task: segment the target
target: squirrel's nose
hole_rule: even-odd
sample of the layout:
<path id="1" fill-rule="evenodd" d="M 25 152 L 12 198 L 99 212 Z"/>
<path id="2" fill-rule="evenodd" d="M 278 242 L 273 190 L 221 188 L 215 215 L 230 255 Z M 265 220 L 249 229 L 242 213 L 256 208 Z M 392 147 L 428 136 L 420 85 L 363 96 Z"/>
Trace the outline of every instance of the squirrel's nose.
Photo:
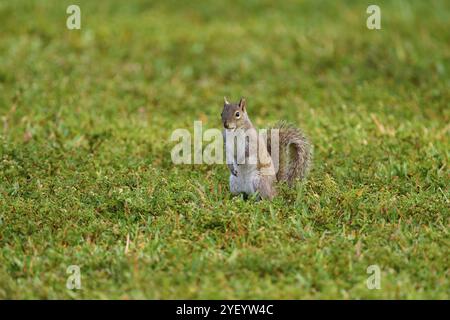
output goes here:
<path id="1" fill-rule="evenodd" d="M 224 122 L 224 127 L 227 129 L 229 129 L 229 124 L 226 122 Z"/>

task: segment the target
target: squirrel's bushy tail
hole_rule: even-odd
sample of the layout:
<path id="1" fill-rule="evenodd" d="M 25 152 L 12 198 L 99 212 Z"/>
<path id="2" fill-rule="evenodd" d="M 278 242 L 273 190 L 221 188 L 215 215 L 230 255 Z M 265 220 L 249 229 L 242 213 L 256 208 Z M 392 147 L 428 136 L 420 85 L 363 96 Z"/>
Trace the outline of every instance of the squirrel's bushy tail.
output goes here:
<path id="1" fill-rule="evenodd" d="M 302 131 L 291 124 L 284 121 L 280 121 L 270 128 L 268 133 L 267 148 L 270 155 L 272 156 L 272 150 L 270 129 L 279 129 L 279 149 L 278 170 L 276 176 L 278 181 L 285 181 L 291 186 L 296 180 L 300 180 L 305 178 L 310 168 L 312 156 L 312 147 L 309 141 Z M 273 156 L 272 159 L 276 161 Z"/>

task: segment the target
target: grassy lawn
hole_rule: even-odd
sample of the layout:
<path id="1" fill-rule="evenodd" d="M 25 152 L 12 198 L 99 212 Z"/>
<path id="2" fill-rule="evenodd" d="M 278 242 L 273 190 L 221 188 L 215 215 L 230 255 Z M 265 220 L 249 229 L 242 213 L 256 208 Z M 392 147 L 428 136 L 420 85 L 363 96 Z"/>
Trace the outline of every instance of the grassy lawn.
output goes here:
<path id="1" fill-rule="evenodd" d="M 381 8 L 381 30 L 367 30 L 367 1 L 157 1 L 17 1 L 0 1 L 0 298 L 86 298 L 141 299 L 189 298 L 390 299 L 449 299 L 450 125 L 450 1 L 375 1 Z M 220 114 L 224 95 L 235 101 L 241 96 L 247 97 L 249 115 L 256 126 L 263 127 L 283 118 L 301 127 L 314 143 L 314 166 L 307 181 L 289 190 L 284 188 L 273 202 L 247 200 L 229 195 L 226 165 L 174 165 L 171 160 L 171 133 L 179 127 L 193 131 L 194 120 L 202 120 L 205 128 L 220 128 Z M 66 7 L 74 2 L 81 7 L 81 30 L 66 29 Z M 68 265 L 80 266 L 82 289 L 73 291 L 66 288 Z M 367 289 L 368 266 L 377 264 L 381 271 L 381 290 Z"/>

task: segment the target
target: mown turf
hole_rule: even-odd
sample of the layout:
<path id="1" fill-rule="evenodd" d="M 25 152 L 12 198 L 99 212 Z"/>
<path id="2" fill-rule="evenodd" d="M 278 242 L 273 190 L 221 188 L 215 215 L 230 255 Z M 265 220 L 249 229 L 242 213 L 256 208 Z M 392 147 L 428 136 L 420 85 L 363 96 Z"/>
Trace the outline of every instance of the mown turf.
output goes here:
<path id="1" fill-rule="evenodd" d="M 66 7 L 74 1 L 0 1 L 0 275 L 0 298 L 389 298 L 449 298 L 449 133 L 450 3 L 446 1 L 375 1 L 382 9 L 382 30 L 372 32 L 366 28 L 366 1 L 160 1 L 76 1 L 82 11 L 82 30 L 66 29 Z M 302 127 L 315 145 L 314 167 L 308 180 L 293 190 L 284 190 L 272 203 L 248 201 L 229 195 L 226 165 L 172 165 L 170 135 L 176 127 L 192 130 L 194 120 L 202 120 L 207 128 L 219 128 L 222 96 L 235 100 L 241 96 L 247 97 L 249 114 L 259 128 L 284 118 Z M 81 269 L 82 290 L 66 289 L 66 267 L 77 264 Z M 381 270 L 381 290 L 369 290 L 366 285 L 368 265 L 378 265 Z"/>

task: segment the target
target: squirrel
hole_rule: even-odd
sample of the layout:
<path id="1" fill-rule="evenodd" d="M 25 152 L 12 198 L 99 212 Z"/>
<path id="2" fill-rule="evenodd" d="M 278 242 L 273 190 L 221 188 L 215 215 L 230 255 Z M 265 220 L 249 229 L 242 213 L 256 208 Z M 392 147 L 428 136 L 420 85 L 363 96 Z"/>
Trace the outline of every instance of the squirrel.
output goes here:
<path id="1" fill-rule="evenodd" d="M 247 113 L 246 100 L 242 97 L 238 103 L 230 103 L 224 96 L 224 104 L 221 116 L 224 129 L 223 133 L 227 165 L 230 172 L 229 184 L 231 193 L 235 195 L 243 193 L 245 197 L 256 195 L 257 199 L 265 199 L 272 200 L 277 194 L 275 187 L 277 182 L 286 182 L 291 188 L 296 181 L 305 178 L 311 166 L 312 152 L 312 147 L 308 139 L 300 129 L 284 121 L 280 121 L 268 130 L 278 130 L 278 144 L 258 135 Z M 275 147 L 278 147 L 278 169 L 276 172 L 274 162 L 272 158 Z M 235 152 L 239 149 L 246 152 Z M 243 136 L 244 140 L 240 140 Z"/>

